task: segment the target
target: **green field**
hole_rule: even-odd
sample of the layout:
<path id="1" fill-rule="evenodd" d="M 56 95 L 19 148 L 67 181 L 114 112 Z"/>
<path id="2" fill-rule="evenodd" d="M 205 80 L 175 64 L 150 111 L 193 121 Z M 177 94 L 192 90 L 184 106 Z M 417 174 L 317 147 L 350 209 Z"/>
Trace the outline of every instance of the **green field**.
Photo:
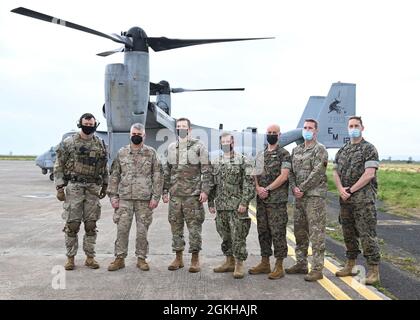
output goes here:
<path id="1" fill-rule="evenodd" d="M 11 155 L 0 155 L 0 160 L 22 160 L 31 161 L 35 160 L 36 156 L 26 155 L 15 155 L 17 156 Z"/>
<path id="2" fill-rule="evenodd" d="M 408 216 L 412 215 L 420 217 L 420 164 L 406 164 L 400 163 L 396 164 L 388 163 L 381 163 L 378 173 L 378 199 L 384 202 L 385 208 L 380 208 L 399 214 Z M 327 170 L 329 192 L 337 193 L 335 185 L 333 181 L 332 172 L 332 163 L 330 163 Z"/>

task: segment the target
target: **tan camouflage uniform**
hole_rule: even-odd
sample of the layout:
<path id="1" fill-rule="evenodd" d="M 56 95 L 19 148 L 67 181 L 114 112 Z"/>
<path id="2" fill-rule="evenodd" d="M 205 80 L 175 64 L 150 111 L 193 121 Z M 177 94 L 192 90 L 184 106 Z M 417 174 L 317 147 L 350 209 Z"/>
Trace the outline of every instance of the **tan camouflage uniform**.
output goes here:
<path id="1" fill-rule="evenodd" d="M 376 177 L 365 186 L 352 194 L 348 201 L 343 201 L 340 197 L 340 222 L 342 226 L 344 238 L 347 250 L 346 255 L 348 259 L 356 259 L 360 252 L 359 247 L 359 239 L 360 237 L 364 257 L 366 258 L 369 265 L 377 265 L 380 261 L 380 252 L 376 234 L 377 214 L 375 205 L 377 189 L 377 182 Z M 350 187 L 354 185 L 363 174 L 366 168 L 379 168 L 379 160 L 376 148 L 370 143 L 363 139 L 360 143 L 355 144 L 347 143 L 337 152 L 334 163 L 334 169 L 338 173 L 343 187 Z"/>
<path id="2" fill-rule="evenodd" d="M 163 172 L 156 151 L 151 147 L 144 145 L 138 150 L 133 149 L 128 145 L 120 149 L 112 164 L 109 181 L 108 195 L 111 199 L 119 199 L 119 208 L 115 210 L 114 219 L 117 223 L 117 238 L 115 242 L 115 256 L 119 258 L 127 258 L 128 248 L 129 234 L 134 214 L 136 218 L 136 251 L 135 253 L 138 258 L 146 259 L 149 247 L 147 237 L 148 229 L 152 222 L 152 210 L 148 206 L 151 198 L 159 202 L 162 193 L 163 181 Z"/>
<path id="3" fill-rule="evenodd" d="M 279 259 L 283 259 L 287 257 L 288 250 L 286 236 L 286 228 L 288 220 L 287 208 L 288 194 L 288 180 L 279 187 L 270 191 L 268 198 L 263 200 L 257 197 L 257 228 L 262 257 L 269 257 L 273 254 L 272 245 L 274 249 L 274 256 Z M 266 187 L 272 183 L 281 173 L 281 169 L 291 169 L 291 162 L 289 152 L 283 148 L 277 145 L 276 149 L 269 151 L 268 148 L 258 154 L 256 160 L 256 175 L 259 186 Z"/>
<path id="4" fill-rule="evenodd" d="M 202 242 L 201 233 L 205 215 L 203 204 L 199 202 L 199 196 L 201 192 L 209 194 L 212 182 L 207 148 L 198 139 L 191 139 L 186 142 L 174 142 L 168 146 L 167 156 L 164 167 L 164 181 L 163 194 L 170 194 L 169 210 L 168 219 L 170 223 L 173 238 L 172 241 L 172 247 L 174 252 L 183 251 L 185 246 L 184 235 L 184 219 L 186 223 L 189 233 L 189 253 L 198 253 L 201 249 Z"/>
<path id="5" fill-rule="evenodd" d="M 251 176 L 252 165 L 244 156 L 235 153 L 229 157 L 222 156 L 214 161 L 212 170 L 214 186 L 210 192 L 208 206 L 216 208 L 217 214 L 215 219 L 216 223 L 216 228 L 222 239 L 221 249 L 225 256 L 232 256 L 242 261 L 246 261 L 248 254 L 246 248 L 246 238 L 249 232 L 251 222 L 247 209 L 245 213 L 238 213 L 239 204 L 247 208 L 249 203 L 255 195 L 255 190 L 253 180 Z"/>
<path id="6" fill-rule="evenodd" d="M 108 176 L 107 163 L 108 157 L 106 148 L 103 140 L 96 136 L 94 136 L 87 140 L 82 139 L 79 132 L 59 143 L 57 150 L 57 156 L 54 168 L 55 186 L 66 185 L 65 191 L 66 199 L 63 205 L 64 209 L 62 216 L 66 223 L 63 231 L 65 232 L 65 243 L 68 257 L 72 257 L 77 254 L 78 246 L 78 234 L 81 222 L 84 221 L 85 233 L 83 240 L 83 249 L 88 257 L 94 257 L 97 233 L 96 228 L 96 221 L 100 219 L 101 213 L 101 207 L 98 196 L 103 185 L 108 184 Z"/>
<path id="7" fill-rule="evenodd" d="M 306 265 L 309 244 L 309 240 L 312 244 L 313 259 L 312 270 L 317 271 L 322 271 L 324 262 L 326 219 L 326 203 L 327 181 L 326 170 L 328 162 L 328 154 L 326 148 L 321 144 L 317 142 L 307 147 L 303 143 L 294 148 L 292 152 L 292 169 L 290 173 L 289 179 L 292 190 L 297 186 L 304 194 L 303 198 L 295 200 L 294 223 L 294 232 L 296 240 L 296 255 L 297 263 Z"/>

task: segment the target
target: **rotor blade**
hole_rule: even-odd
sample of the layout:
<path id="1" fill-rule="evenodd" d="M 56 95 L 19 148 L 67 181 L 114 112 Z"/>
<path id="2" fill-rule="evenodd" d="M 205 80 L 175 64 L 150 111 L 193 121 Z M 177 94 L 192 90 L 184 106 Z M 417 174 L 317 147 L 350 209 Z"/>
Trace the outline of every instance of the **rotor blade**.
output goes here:
<path id="1" fill-rule="evenodd" d="M 203 44 L 225 42 L 240 41 L 253 40 L 270 39 L 274 39 L 274 37 L 260 38 L 243 38 L 221 39 L 172 39 L 164 37 L 148 37 L 147 40 L 148 44 L 155 52 L 160 51 L 173 49 L 183 47 Z"/>
<path id="2" fill-rule="evenodd" d="M 120 47 L 120 48 L 113 50 L 103 52 L 96 54 L 99 56 L 105 57 L 111 55 L 115 53 L 122 52 L 124 52 L 125 47 Z"/>
<path id="3" fill-rule="evenodd" d="M 206 89 L 192 89 L 176 88 L 172 88 L 171 91 L 173 93 L 189 92 L 204 91 L 243 91 L 246 89 L 244 88 L 224 88 Z"/>
<path id="4" fill-rule="evenodd" d="M 127 45 L 132 47 L 131 43 L 123 37 L 119 36 L 117 37 L 106 34 L 86 27 L 76 24 L 38 12 L 22 7 L 18 7 L 10 11 L 12 12 L 33 18 L 60 25 L 74 29 L 92 34 L 109 39 L 113 41 Z"/>

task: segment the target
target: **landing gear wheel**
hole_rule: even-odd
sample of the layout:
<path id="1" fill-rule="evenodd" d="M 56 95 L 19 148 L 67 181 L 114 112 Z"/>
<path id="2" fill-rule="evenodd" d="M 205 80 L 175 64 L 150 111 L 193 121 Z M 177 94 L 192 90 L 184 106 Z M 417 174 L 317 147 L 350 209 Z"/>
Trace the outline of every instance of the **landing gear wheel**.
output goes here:
<path id="1" fill-rule="evenodd" d="M 42 174 L 45 174 L 43 175 L 47 174 L 48 170 L 44 168 L 42 168 Z"/>
<path id="2" fill-rule="evenodd" d="M 50 180 L 53 181 L 54 181 L 54 175 L 52 172 L 49 177 Z"/>

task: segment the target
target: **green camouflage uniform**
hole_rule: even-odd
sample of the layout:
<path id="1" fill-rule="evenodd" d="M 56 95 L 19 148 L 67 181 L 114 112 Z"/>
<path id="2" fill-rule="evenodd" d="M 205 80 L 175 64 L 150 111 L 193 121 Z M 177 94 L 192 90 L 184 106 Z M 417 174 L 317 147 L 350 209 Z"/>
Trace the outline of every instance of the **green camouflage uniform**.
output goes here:
<path id="1" fill-rule="evenodd" d="M 379 264 L 380 258 L 380 253 L 376 234 L 377 214 L 375 205 L 377 189 L 377 181 L 375 176 L 366 186 L 355 192 L 347 201 L 343 201 L 340 197 L 340 222 L 342 226 L 344 238 L 347 250 L 346 254 L 348 259 L 356 259 L 360 252 L 359 247 L 359 238 L 360 238 L 364 256 L 367 260 L 368 264 L 374 265 Z M 355 144 L 347 143 L 337 152 L 334 163 L 334 169 L 338 173 L 343 187 L 350 187 L 354 185 L 363 174 L 366 168 L 379 168 L 379 160 L 376 148 L 370 143 L 363 139 L 360 143 Z"/>
<path id="2" fill-rule="evenodd" d="M 177 142 L 171 143 L 168 147 L 167 156 L 164 167 L 164 181 L 163 194 L 170 194 L 169 210 L 168 219 L 171 225 L 172 237 L 172 247 L 174 252 L 184 250 L 185 245 L 184 236 L 184 219 L 189 232 L 189 253 L 195 253 L 200 251 L 202 242 L 201 235 L 205 215 L 203 204 L 199 202 L 199 196 L 201 192 L 209 194 L 212 183 L 211 173 L 207 149 L 198 139 L 191 139 L 186 142 Z"/>
<path id="3" fill-rule="evenodd" d="M 288 194 L 288 180 L 278 188 L 269 192 L 269 197 L 263 200 L 257 196 L 257 227 L 259 240 L 261 251 L 261 256 L 268 257 L 273 254 L 272 245 L 274 249 L 274 256 L 279 259 L 283 259 L 287 257 L 288 250 L 286 236 L 286 228 L 288 220 L 287 208 Z M 258 154 L 256 160 L 256 176 L 259 186 L 266 187 L 272 183 L 281 173 L 281 169 L 291 169 L 291 164 L 290 155 L 288 151 L 278 145 L 277 148 L 271 151 L 267 148 Z"/>
<path id="4" fill-rule="evenodd" d="M 57 156 L 54 168 L 55 186 L 66 185 L 65 191 L 66 199 L 63 205 L 64 209 L 62 216 L 66 223 L 64 230 L 65 234 L 65 241 L 68 257 L 72 257 L 77 254 L 78 246 L 78 234 L 82 220 L 86 230 L 83 240 L 83 249 L 88 257 L 94 257 L 95 253 L 94 249 L 96 242 L 97 233 L 96 228 L 96 221 L 100 219 L 101 213 L 101 206 L 98 197 L 102 187 L 108 183 L 108 178 L 107 163 L 108 157 L 106 148 L 103 140 L 96 136 L 93 136 L 87 140 L 82 139 L 79 132 L 61 142 L 57 149 Z"/>
<path id="5" fill-rule="evenodd" d="M 250 201 L 255 195 L 255 190 L 253 180 L 251 176 L 252 165 L 244 156 L 235 153 L 229 157 L 222 156 L 214 161 L 212 170 L 214 186 L 210 192 L 208 203 L 209 207 L 215 207 L 217 211 L 216 219 L 216 229 L 222 239 L 221 249 L 225 256 L 233 256 L 242 261 L 246 261 L 248 254 L 246 248 L 246 238 L 249 232 L 251 221 L 248 212 L 248 206 Z M 245 213 L 238 213 L 239 204 L 247 208 Z"/>
<path id="6" fill-rule="evenodd" d="M 307 147 L 303 143 L 294 148 L 292 152 L 292 169 L 289 178 L 291 188 L 298 187 L 304 194 L 303 198 L 295 200 L 294 221 L 294 232 L 296 240 L 296 255 L 297 263 L 307 265 L 307 259 L 309 240 L 312 244 L 313 260 L 312 270 L 318 271 L 322 271 L 324 262 L 326 219 L 326 203 L 327 181 L 326 170 L 328 162 L 328 154 L 326 148 L 321 144 L 317 142 Z"/>
<path id="7" fill-rule="evenodd" d="M 115 256 L 121 258 L 127 257 L 129 236 L 131 226 L 134 214 L 136 218 L 136 256 L 146 260 L 149 247 L 147 237 L 148 229 L 152 221 L 152 210 L 148 206 L 151 198 L 159 202 L 162 193 L 163 181 L 163 172 L 155 149 L 144 144 L 139 150 L 132 149 L 130 144 L 120 149 L 112 164 L 109 181 L 108 195 L 112 199 L 119 199 L 119 208 L 115 210 L 114 216 L 117 223 L 117 238 L 115 242 Z"/>

